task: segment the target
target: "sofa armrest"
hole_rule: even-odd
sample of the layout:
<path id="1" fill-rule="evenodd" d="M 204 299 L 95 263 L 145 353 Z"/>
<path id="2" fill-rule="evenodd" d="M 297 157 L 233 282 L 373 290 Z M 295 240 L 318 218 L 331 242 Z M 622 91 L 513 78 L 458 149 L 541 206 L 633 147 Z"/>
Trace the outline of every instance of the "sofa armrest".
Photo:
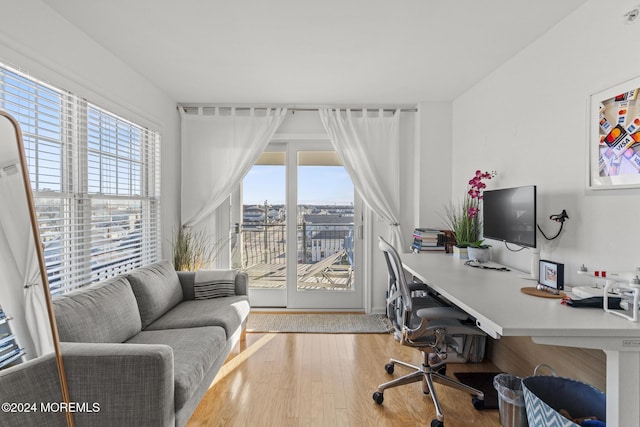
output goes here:
<path id="1" fill-rule="evenodd" d="M 184 301 L 195 299 L 194 290 L 195 276 L 195 272 L 187 272 L 177 271 L 178 277 L 183 290 Z M 248 273 L 239 270 L 235 278 L 235 295 L 248 295 L 249 280 Z"/>
<path id="2" fill-rule="evenodd" d="M 247 273 L 242 271 L 237 274 L 235 281 L 235 287 L 236 295 L 248 295 L 249 277 Z"/>
<path id="3" fill-rule="evenodd" d="M 90 409 L 99 404 L 99 411 L 74 413 L 75 425 L 108 426 L 139 426 L 143 425 L 164 426 L 175 426 L 174 394 L 173 350 L 167 345 L 105 343 L 63 343 L 62 348 L 63 359 L 71 402 L 86 403 Z"/>
<path id="4" fill-rule="evenodd" d="M 0 417 L 0 426 L 42 426 L 63 427 L 67 425 L 65 413 L 58 411 L 47 411 L 48 405 L 58 405 L 63 401 L 54 352 L 4 370 L 0 371 L 0 403 L 11 406 L 4 407 Z"/>

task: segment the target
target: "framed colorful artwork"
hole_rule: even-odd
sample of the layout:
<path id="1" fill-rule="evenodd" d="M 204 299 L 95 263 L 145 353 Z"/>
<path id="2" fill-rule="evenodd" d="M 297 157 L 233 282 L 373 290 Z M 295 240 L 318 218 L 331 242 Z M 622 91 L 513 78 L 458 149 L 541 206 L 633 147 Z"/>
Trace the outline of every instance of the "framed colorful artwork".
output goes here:
<path id="1" fill-rule="evenodd" d="M 593 94 L 590 97 L 588 142 L 589 146 L 589 169 L 588 188 L 593 189 L 632 188 L 640 187 L 640 76 L 633 79 Z"/>

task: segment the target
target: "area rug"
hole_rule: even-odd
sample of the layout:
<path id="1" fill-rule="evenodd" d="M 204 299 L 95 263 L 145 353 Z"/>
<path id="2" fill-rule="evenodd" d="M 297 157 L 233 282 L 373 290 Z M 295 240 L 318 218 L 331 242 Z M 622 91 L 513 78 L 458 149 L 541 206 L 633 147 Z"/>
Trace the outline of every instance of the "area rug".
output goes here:
<path id="1" fill-rule="evenodd" d="M 500 373 L 496 372 L 456 372 L 454 374 L 459 381 L 483 392 L 485 397 L 484 404 L 484 409 L 498 409 L 498 394 L 493 384 L 493 378 Z"/>
<path id="2" fill-rule="evenodd" d="M 387 317 L 379 314 L 323 313 L 250 313 L 247 323 L 247 332 L 254 333 L 271 333 L 275 332 L 292 333 L 343 333 L 347 334 L 358 333 L 389 333 L 393 328 Z"/>

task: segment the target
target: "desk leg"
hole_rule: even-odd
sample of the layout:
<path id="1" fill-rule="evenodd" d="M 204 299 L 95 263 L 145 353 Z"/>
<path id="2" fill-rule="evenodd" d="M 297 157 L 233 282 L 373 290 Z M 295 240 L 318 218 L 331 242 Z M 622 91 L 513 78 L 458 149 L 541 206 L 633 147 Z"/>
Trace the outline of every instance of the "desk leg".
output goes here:
<path id="1" fill-rule="evenodd" d="M 618 426 L 622 427 L 631 426 L 635 427 L 640 425 L 640 352 L 635 352 L 611 350 L 604 350 L 606 357 L 606 373 L 607 413 L 607 425 Z"/>

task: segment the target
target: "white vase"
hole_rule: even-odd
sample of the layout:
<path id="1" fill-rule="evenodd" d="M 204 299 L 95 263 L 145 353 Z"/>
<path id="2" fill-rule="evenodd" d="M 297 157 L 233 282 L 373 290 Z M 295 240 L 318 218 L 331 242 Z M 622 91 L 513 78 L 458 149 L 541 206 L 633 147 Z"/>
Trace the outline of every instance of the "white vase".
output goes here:
<path id="1" fill-rule="evenodd" d="M 462 248 L 454 245 L 453 248 L 453 254 L 454 258 L 461 259 L 468 259 L 468 248 Z"/>
<path id="2" fill-rule="evenodd" d="M 476 260 L 480 263 L 484 263 L 489 261 L 490 257 L 490 248 L 484 248 L 468 247 L 467 250 L 468 255 L 468 259 Z"/>

